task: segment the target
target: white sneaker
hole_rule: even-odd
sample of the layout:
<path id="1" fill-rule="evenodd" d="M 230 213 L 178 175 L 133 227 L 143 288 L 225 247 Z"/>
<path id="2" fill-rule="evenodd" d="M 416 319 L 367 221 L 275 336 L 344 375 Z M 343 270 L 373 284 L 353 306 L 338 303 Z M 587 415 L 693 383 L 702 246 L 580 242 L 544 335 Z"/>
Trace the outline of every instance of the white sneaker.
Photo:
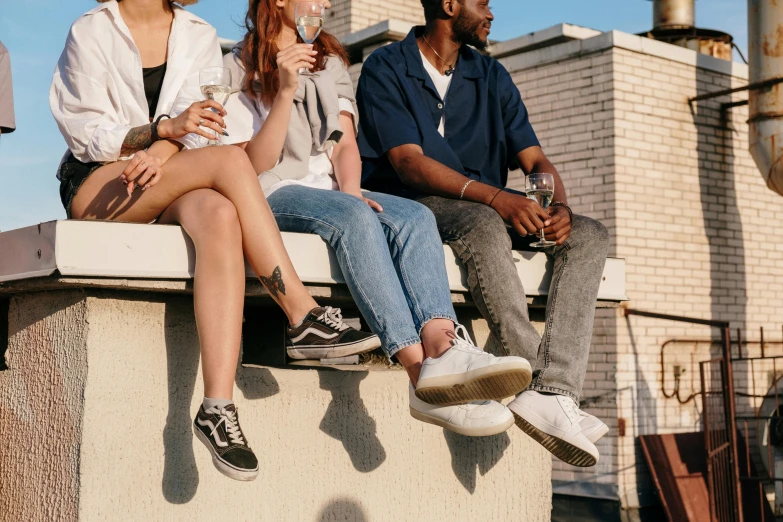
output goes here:
<path id="1" fill-rule="evenodd" d="M 452 347 L 437 359 L 427 358 L 422 364 L 419 380 L 416 389 L 416 396 L 427 403 L 444 406 L 469 403 L 484 400 L 500 400 L 518 394 L 528 386 L 532 378 L 531 366 L 525 358 L 512 356 L 496 357 L 477 348 L 470 339 L 463 325 L 458 325 L 456 329 L 457 336 L 452 342 Z"/>
<path id="2" fill-rule="evenodd" d="M 585 412 L 580 409 L 579 412 L 579 424 L 582 432 L 589 441 L 594 444 L 609 432 L 609 428 L 606 424 L 596 417 L 590 414 Z"/>
<path id="3" fill-rule="evenodd" d="M 594 466 L 600 460 L 597 448 L 582 432 L 579 422 L 579 409 L 574 400 L 564 395 L 545 395 L 533 390 L 528 390 L 516 397 L 508 406 L 514 415 L 519 428 L 529 435 L 562 461 L 575 466 L 584 467 Z"/>
<path id="4" fill-rule="evenodd" d="M 410 412 L 411 416 L 420 421 L 436 425 L 466 436 L 488 436 L 503 433 L 514 424 L 514 416 L 506 407 L 495 401 L 474 402 L 469 404 L 452 406 L 434 406 L 421 400 L 416 397 L 412 382 L 409 386 Z"/>

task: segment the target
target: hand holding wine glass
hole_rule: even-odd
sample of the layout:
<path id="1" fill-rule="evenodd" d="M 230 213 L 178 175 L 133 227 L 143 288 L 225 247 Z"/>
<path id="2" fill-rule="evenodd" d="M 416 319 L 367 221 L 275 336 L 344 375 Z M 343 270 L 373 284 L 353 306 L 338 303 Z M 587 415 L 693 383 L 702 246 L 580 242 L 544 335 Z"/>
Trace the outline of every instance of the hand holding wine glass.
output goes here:
<path id="1" fill-rule="evenodd" d="M 551 203 L 554 195 L 554 175 L 546 173 L 530 173 L 526 179 L 526 192 L 528 197 L 538 203 L 545 211 Z M 555 242 L 546 240 L 543 228 L 539 232 L 539 236 L 540 240 L 529 246 L 536 248 L 542 248 L 555 245 Z"/>
<path id="2" fill-rule="evenodd" d="M 230 97 L 232 79 L 230 70 L 223 67 L 208 67 L 200 70 L 200 84 L 202 93 L 206 99 L 216 102 L 223 108 Z M 220 145 L 219 137 L 216 132 L 214 140 L 210 140 L 208 146 L 215 146 Z M 217 112 L 213 107 L 212 111 Z"/>
<path id="3" fill-rule="evenodd" d="M 312 45 L 306 44 L 294 44 L 279 52 L 276 58 L 277 67 L 280 75 L 280 91 L 295 91 L 298 87 L 299 74 L 303 70 L 307 70 L 313 68 L 315 64 L 317 51 L 313 49 Z"/>

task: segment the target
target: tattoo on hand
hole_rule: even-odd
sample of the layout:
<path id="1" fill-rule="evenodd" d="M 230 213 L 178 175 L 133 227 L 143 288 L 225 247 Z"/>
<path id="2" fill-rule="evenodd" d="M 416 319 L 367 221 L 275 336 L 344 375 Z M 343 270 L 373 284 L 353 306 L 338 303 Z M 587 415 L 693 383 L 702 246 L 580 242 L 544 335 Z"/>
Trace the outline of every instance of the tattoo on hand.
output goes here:
<path id="1" fill-rule="evenodd" d="M 123 157 L 129 156 L 141 150 L 145 150 L 151 146 L 153 142 L 152 137 L 152 124 L 132 128 L 125 137 L 120 154 Z"/>
<path id="2" fill-rule="evenodd" d="M 278 292 L 283 295 L 286 295 L 285 287 L 279 266 L 274 269 L 271 277 L 259 276 L 262 283 L 276 299 L 278 296 Z"/>

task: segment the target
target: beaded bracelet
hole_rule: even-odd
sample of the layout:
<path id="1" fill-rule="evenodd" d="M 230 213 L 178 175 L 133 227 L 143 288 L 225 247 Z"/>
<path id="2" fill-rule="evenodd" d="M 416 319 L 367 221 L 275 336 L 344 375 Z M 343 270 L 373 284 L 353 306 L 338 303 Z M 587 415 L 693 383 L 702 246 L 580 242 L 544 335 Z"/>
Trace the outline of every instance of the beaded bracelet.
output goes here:
<path id="1" fill-rule="evenodd" d="M 464 185 L 460 194 L 460 198 L 458 199 L 462 200 L 465 192 L 467 188 L 471 183 L 475 181 L 476 180 L 471 179 L 467 181 L 465 185 Z"/>

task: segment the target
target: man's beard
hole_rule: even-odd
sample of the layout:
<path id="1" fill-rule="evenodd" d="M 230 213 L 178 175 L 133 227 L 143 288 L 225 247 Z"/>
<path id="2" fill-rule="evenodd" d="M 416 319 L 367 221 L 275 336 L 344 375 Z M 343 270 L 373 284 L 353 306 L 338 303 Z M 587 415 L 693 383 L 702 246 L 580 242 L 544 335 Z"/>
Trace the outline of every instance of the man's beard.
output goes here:
<path id="1" fill-rule="evenodd" d="M 484 26 L 484 20 L 474 17 L 462 10 L 457 17 L 452 28 L 454 35 L 454 39 L 459 43 L 469 45 L 477 49 L 482 50 L 487 49 L 488 42 L 482 41 L 478 35 L 478 29 Z"/>

